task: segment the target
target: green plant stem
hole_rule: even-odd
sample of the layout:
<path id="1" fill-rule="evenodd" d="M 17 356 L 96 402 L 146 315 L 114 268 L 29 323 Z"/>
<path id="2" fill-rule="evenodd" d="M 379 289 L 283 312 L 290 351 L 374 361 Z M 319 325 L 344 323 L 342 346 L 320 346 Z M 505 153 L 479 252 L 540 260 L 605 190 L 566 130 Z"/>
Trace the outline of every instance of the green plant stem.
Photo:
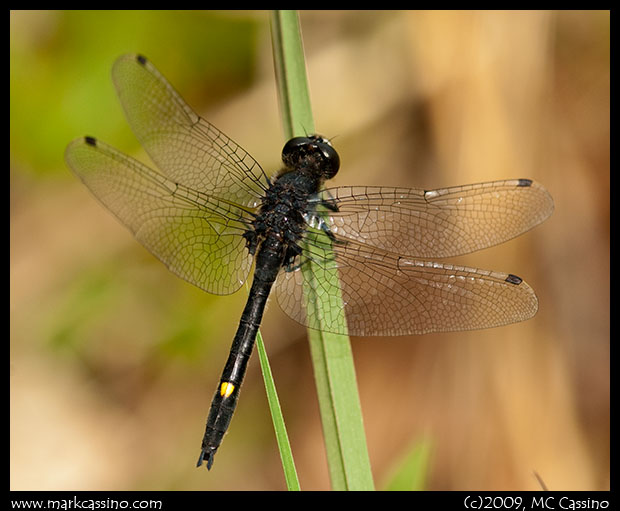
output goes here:
<path id="1" fill-rule="evenodd" d="M 374 489 L 364 430 L 350 342 L 348 336 L 331 334 L 316 330 L 309 330 L 309 337 L 331 481 L 333 490 L 370 490 Z M 296 11 L 274 11 L 272 17 L 272 35 L 276 73 L 284 129 L 287 139 L 296 136 L 303 136 L 314 133 L 314 124 L 310 103 L 298 16 Z M 329 272 L 312 263 L 304 266 L 304 272 L 307 313 L 323 317 L 336 314 L 340 315 L 344 325 L 343 304 L 335 305 L 321 300 L 313 290 L 317 288 L 313 282 Z M 338 296 L 337 278 L 321 279 L 321 287 L 335 286 L 327 295 Z"/>
<path id="2" fill-rule="evenodd" d="M 267 395 L 277 440 L 282 462 L 287 488 L 292 491 L 296 491 L 300 490 L 300 486 L 284 421 L 268 359 L 261 334 L 258 331 L 256 342 L 258 352 Z"/>

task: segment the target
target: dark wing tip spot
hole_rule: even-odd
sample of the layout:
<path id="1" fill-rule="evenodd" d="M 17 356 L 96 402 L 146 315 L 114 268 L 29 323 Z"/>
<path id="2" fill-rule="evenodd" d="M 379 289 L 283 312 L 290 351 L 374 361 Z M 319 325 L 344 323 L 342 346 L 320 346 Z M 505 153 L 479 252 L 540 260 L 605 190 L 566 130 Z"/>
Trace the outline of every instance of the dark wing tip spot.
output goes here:
<path id="1" fill-rule="evenodd" d="M 96 147 L 97 145 L 97 143 L 96 138 L 89 136 L 85 136 L 84 139 L 85 143 L 92 146 Z"/>
<path id="2" fill-rule="evenodd" d="M 138 54 L 136 57 L 137 61 L 142 65 L 144 66 L 147 62 L 147 58 L 145 56 Z"/>
<path id="3" fill-rule="evenodd" d="M 531 179 L 527 179 L 523 178 L 518 180 L 518 185 L 516 186 L 523 187 L 527 187 L 531 186 L 533 182 Z"/>
<path id="4" fill-rule="evenodd" d="M 505 280 L 507 282 L 512 284 L 517 285 L 521 284 L 523 281 L 521 278 L 515 275 L 511 274 L 509 274 Z"/>

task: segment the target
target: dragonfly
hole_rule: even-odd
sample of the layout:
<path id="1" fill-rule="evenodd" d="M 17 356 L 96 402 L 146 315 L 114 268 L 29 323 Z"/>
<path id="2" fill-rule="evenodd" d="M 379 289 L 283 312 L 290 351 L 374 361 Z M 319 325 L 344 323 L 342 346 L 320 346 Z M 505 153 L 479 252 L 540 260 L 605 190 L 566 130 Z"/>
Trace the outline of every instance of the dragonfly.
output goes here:
<path id="1" fill-rule="evenodd" d="M 219 295 L 234 293 L 244 284 L 254 264 L 253 284 L 210 408 L 197 465 L 210 467 L 231 421 L 265 307 L 272 288 L 283 311 L 302 325 L 332 333 L 360 336 L 394 336 L 489 328 L 526 320 L 536 314 L 539 302 L 532 288 L 517 275 L 439 262 L 435 260 L 480 250 L 510 240 L 544 221 L 553 211 L 553 199 L 542 185 L 530 179 L 513 179 L 435 189 L 370 186 L 323 187 L 340 170 L 340 156 L 327 138 L 319 135 L 296 137 L 286 143 L 282 152 L 283 166 L 268 174 L 241 146 L 195 112 L 149 60 L 140 54 L 122 55 L 113 65 L 112 78 L 131 129 L 155 164 L 153 169 L 89 135 L 69 143 L 64 158 L 72 171 L 104 205 L 134 234 L 135 238 L 175 274 L 207 292 Z M 310 306 L 307 297 L 320 295 L 331 303 L 328 309 Z"/>

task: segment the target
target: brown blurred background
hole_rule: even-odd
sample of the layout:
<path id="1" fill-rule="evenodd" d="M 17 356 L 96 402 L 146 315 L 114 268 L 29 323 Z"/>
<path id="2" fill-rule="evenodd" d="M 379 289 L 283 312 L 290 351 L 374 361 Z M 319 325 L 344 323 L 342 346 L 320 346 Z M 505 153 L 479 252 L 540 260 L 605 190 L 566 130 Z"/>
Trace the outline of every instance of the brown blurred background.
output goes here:
<path id="1" fill-rule="evenodd" d="M 375 184 L 432 188 L 498 179 L 528 177 L 543 183 L 555 199 L 555 214 L 538 228 L 501 246 L 452 260 L 457 263 L 519 274 L 536 290 L 541 305 L 537 316 L 528 322 L 484 331 L 412 337 L 352 339 L 372 467 L 377 487 L 382 487 L 412 446 L 431 446 L 426 487 L 433 490 L 538 490 L 535 470 L 551 490 L 609 489 L 609 12 L 403 12 L 315 11 L 300 13 L 317 131 L 333 138 L 343 164 L 334 185 Z M 195 469 L 207 411 L 242 310 L 246 290 L 229 297 L 212 297 L 173 276 L 108 213 L 69 172 L 62 159 L 67 142 L 84 134 L 94 135 L 148 162 L 128 128 L 110 79 L 111 64 L 122 53 L 138 51 L 149 57 L 195 109 L 246 148 L 267 169 L 277 168 L 284 139 L 278 112 L 267 12 L 11 11 L 11 349 L 11 489 L 63 490 L 285 489 L 257 357 L 253 357 L 235 418 L 211 472 Z M 272 301 L 262 326 L 303 490 L 330 488 L 305 330 L 286 317 Z"/>

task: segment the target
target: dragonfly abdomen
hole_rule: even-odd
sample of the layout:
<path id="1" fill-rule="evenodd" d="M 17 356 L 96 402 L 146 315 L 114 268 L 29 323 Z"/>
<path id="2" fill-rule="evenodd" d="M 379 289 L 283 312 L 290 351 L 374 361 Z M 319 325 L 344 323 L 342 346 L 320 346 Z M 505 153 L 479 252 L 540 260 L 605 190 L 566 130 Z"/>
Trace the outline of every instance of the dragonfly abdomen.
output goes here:
<path id="1" fill-rule="evenodd" d="M 256 257 L 256 268 L 248 299 L 240 320 L 239 326 L 235 335 L 229 356 L 221 376 L 220 382 L 213 398 L 206 425 L 205 434 L 203 438 L 201 453 L 197 463 L 198 467 L 205 461 L 209 470 L 213 463 L 214 456 L 228 428 L 236 407 L 239 391 L 245 375 L 270 291 L 282 265 L 286 254 L 286 246 L 275 236 L 269 236 L 261 244 Z"/>

